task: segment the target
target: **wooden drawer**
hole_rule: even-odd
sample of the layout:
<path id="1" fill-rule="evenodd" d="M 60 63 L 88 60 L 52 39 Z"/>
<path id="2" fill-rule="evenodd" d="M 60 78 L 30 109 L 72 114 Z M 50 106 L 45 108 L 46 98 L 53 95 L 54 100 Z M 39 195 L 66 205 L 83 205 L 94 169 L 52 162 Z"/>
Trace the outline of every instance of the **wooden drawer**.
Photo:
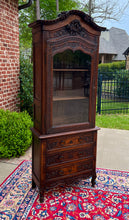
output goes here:
<path id="1" fill-rule="evenodd" d="M 53 150 L 59 148 L 67 147 L 71 146 L 75 146 L 84 144 L 93 143 L 94 141 L 94 133 L 86 133 L 88 134 L 73 135 L 67 136 L 63 136 L 59 138 L 52 138 L 48 140 L 47 141 L 47 149 L 49 150 Z"/>
<path id="2" fill-rule="evenodd" d="M 74 149 L 75 148 L 65 148 L 65 150 L 61 150 L 59 153 L 59 151 L 54 153 L 50 153 L 48 152 L 46 161 L 47 165 L 51 165 L 60 163 L 67 162 L 71 160 L 75 160 L 77 159 L 84 158 L 93 157 L 94 144 L 89 144 L 86 146 L 84 145 Z"/>
<path id="3" fill-rule="evenodd" d="M 79 161 L 75 163 L 69 163 L 65 164 L 62 166 L 57 166 L 47 167 L 47 170 L 46 175 L 47 179 L 58 178 L 69 175 L 83 171 L 87 171 L 93 169 L 93 157 L 92 159 L 84 160 Z"/>

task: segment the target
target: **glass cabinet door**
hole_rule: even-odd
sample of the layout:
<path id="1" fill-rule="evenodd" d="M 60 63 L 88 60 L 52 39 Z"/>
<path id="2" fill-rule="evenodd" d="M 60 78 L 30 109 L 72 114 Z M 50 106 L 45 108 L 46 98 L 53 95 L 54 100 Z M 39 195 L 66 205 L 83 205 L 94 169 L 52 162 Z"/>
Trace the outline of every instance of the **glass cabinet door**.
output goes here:
<path id="1" fill-rule="evenodd" d="M 60 53 L 56 54 L 53 58 L 53 118 L 53 126 L 63 125 L 88 122 L 89 120 L 89 96 L 90 86 L 91 64 L 91 56 L 88 55 L 79 50 L 74 52 L 70 50 L 67 50 L 62 53 Z"/>

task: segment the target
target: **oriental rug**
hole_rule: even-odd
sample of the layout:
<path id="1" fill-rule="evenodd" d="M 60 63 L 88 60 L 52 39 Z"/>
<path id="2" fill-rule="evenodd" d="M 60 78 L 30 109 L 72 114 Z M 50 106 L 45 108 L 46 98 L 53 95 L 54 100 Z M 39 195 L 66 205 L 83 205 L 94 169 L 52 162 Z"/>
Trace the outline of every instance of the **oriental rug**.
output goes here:
<path id="1" fill-rule="evenodd" d="M 39 201 L 38 188 L 32 190 L 31 185 L 31 161 L 23 161 L 8 177 L 0 186 L 0 220 L 25 220 L 25 219 L 29 220 L 33 219 L 38 220 L 46 219 L 51 220 L 85 220 L 89 219 L 94 220 L 114 219 L 127 220 L 129 219 L 129 173 L 127 172 L 118 171 L 102 169 L 97 169 L 97 174 L 96 185 L 93 189 L 91 186 L 91 179 L 88 179 L 77 182 L 74 185 L 65 187 L 63 186 L 57 187 L 50 190 L 46 190 L 44 202 L 41 205 Z"/>

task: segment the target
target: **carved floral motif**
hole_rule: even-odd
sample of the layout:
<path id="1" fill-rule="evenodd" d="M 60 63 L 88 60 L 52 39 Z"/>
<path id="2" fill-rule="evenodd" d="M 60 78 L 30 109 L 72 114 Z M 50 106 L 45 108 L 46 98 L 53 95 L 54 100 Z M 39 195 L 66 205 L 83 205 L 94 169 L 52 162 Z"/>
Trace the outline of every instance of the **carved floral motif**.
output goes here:
<path id="1" fill-rule="evenodd" d="M 56 39 L 56 41 L 54 41 L 54 42 L 50 40 L 48 46 L 48 53 L 51 60 L 51 56 L 53 53 L 53 55 L 57 53 L 64 51 L 64 47 L 66 51 L 68 49 L 74 50 L 72 51 L 80 50 L 82 48 L 83 51 L 87 53 L 93 54 L 93 52 L 96 52 L 97 46 L 97 44 L 92 43 L 92 39 L 91 42 L 88 38 L 88 42 L 86 38 L 85 39 L 80 41 L 79 35 L 75 36 L 74 37 L 73 35 L 68 38 Z M 52 61 L 50 60 L 49 60 L 48 63 Z M 48 67 L 49 68 L 50 64 Z"/>
<path id="2" fill-rule="evenodd" d="M 69 24 L 65 26 L 58 30 L 59 31 L 49 33 L 49 38 L 55 38 L 69 36 L 69 35 L 74 36 L 80 36 L 86 40 L 86 39 L 91 42 L 96 43 L 97 43 L 97 41 L 98 37 L 94 35 L 91 35 L 86 29 L 82 27 L 79 20 L 76 19 L 74 20 Z"/>
<path id="3" fill-rule="evenodd" d="M 79 21 L 77 20 L 73 20 L 70 24 L 66 25 L 66 29 L 71 35 L 75 35 L 79 34 L 80 35 L 84 28 L 85 31 L 84 27 L 83 29 Z"/>
<path id="4" fill-rule="evenodd" d="M 84 162 L 80 162 L 77 164 L 71 164 L 70 166 L 66 167 L 55 168 L 51 170 L 50 169 L 48 173 L 47 171 L 47 177 L 48 179 L 55 178 L 61 176 L 59 177 L 66 175 L 67 175 L 78 172 L 86 170 L 89 170 L 93 168 L 93 164 L 92 161 L 84 161 L 86 162 L 82 161 Z"/>
<path id="5" fill-rule="evenodd" d="M 87 135 L 73 136 L 70 137 L 68 136 L 64 138 L 60 139 L 56 139 L 56 141 L 54 141 L 54 140 L 48 143 L 48 150 L 52 150 L 53 149 L 67 146 L 71 146 L 79 144 L 85 144 L 92 143 L 94 140 L 94 138 L 92 134 Z"/>
<path id="6" fill-rule="evenodd" d="M 78 149 L 71 150 L 55 153 L 57 154 L 52 154 L 47 157 L 47 165 L 50 165 L 62 162 L 71 160 L 75 159 L 86 158 L 93 156 L 93 146 L 94 145 L 90 146 L 83 148 L 85 147 Z"/>
<path id="7" fill-rule="evenodd" d="M 70 14 L 74 14 L 78 15 L 84 19 L 82 20 L 84 20 L 88 23 L 92 23 L 93 22 L 93 18 L 89 16 L 90 15 L 83 13 L 85 12 L 74 10 L 72 11 L 66 11 L 62 12 L 57 16 L 62 20 L 63 20 L 67 18 Z"/>

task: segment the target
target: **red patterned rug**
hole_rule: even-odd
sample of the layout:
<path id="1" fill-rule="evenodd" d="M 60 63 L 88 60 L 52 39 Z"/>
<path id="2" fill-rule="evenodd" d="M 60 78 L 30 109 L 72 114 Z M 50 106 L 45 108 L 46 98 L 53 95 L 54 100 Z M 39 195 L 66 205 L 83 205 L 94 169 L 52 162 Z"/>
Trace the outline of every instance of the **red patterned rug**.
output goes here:
<path id="1" fill-rule="evenodd" d="M 71 186 L 67 187 L 61 187 L 53 188 L 53 190 L 47 190 L 45 194 L 45 199 L 44 203 L 40 204 L 39 202 L 38 189 L 32 190 L 31 185 L 31 161 L 23 161 L 13 172 L 0 186 L 0 220 L 26 220 L 34 219 L 39 220 L 45 219 L 52 220 L 85 220 L 89 219 L 94 220 L 114 219 L 115 220 L 120 219 L 129 220 L 129 172 L 113 171 L 114 170 L 97 169 L 97 176 L 95 189 L 91 187 L 90 179 L 85 180 L 78 182 Z"/>

